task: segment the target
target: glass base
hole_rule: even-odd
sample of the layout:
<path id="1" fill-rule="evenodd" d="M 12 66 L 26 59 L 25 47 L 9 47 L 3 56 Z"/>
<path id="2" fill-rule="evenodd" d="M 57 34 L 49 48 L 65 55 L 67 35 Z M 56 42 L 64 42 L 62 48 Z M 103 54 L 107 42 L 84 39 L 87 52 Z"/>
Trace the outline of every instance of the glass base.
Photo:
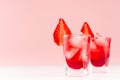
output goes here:
<path id="1" fill-rule="evenodd" d="M 88 76 L 88 69 L 82 69 L 84 68 L 78 69 L 73 69 L 66 67 L 66 76 L 73 77 L 81 77 Z"/>
<path id="2" fill-rule="evenodd" d="M 94 73 L 106 73 L 110 70 L 108 70 L 108 67 L 107 67 L 105 65 L 101 67 L 97 67 L 93 66 L 91 68 L 91 72 Z"/>

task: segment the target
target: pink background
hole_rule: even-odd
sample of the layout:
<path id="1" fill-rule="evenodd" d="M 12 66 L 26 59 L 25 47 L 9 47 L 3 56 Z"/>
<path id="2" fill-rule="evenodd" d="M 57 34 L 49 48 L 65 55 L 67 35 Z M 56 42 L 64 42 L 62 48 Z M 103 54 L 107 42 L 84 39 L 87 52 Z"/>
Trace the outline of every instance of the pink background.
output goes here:
<path id="1" fill-rule="evenodd" d="M 63 52 L 62 47 L 58 47 L 53 41 L 53 32 L 58 22 L 59 18 L 63 18 L 69 27 L 72 31 L 73 32 L 79 32 L 80 29 L 83 23 L 86 21 L 88 22 L 94 32 L 98 32 L 110 35 L 112 38 L 111 52 L 111 56 L 110 63 L 113 64 L 120 64 L 120 49 L 119 45 L 120 37 L 119 39 L 120 29 L 120 1 L 118 0 L 58 0 L 7 0 L 0 0 L 0 65 L 63 65 L 64 63 Z"/>

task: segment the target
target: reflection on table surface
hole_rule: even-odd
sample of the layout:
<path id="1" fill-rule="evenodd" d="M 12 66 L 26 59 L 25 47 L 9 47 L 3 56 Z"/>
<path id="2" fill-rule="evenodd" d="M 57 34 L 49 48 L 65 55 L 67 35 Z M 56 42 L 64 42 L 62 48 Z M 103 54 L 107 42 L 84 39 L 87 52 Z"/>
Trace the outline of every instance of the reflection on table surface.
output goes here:
<path id="1" fill-rule="evenodd" d="M 116 66 L 110 66 L 109 68 L 109 72 L 105 73 L 93 73 L 88 76 L 82 77 L 69 77 L 65 76 L 65 71 L 64 66 L 0 66 L 0 80 L 114 80 L 112 79 L 117 80 L 119 80 L 120 76 L 120 65 Z"/>

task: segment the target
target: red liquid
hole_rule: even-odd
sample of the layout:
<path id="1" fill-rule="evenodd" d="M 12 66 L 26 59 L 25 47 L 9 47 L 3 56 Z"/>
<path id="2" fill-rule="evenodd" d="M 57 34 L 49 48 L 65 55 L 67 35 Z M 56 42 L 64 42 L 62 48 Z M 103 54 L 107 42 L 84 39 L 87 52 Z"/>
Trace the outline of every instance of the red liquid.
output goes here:
<path id="1" fill-rule="evenodd" d="M 75 54 L 72 58 L 68 59 L 66 58 L 67 65 L 72 68 L 75 69 L 79 69 L 83 67 L 83 63 L 81 59 L 80 61 L 79 58 L 81 50 L 80 50 L 76 53 Z"/>
<path id="2" fill-rule="evenodd" d="M 76 69 L 87 68 L 89 60 L 87 55 L 86 57 L 87 52 L 86 49 L 87 51 L 87 45 L 86 45 L 82 46 L 84 45 L 80 43 L 83 41 L 79 42 L 79 41 L 78 39 L 78 42 L 73 41 L 75 42 L 71 41 L 73 42 L 69 42 L 69 39 L 72 37 L 68 37 L 63 41 L 65 42 L 64 45 L 64 52 L 66 60 L 67 66 L 73 69 Z M 80 44 L 76 44 L 76 43 L 80 42 L 79 43 Z M 84 52 L 85 50 L 86 52 Z"/>
<path id="3" fill-rule="evenodd" d="M 86 68 L 87 68 L 88 64 L 88 61 L 85 61 L 80 58 L 81 54 L 81 50 L 80 50 L 76 53 L 75 54 L 72 58 L 68 59 L 66 58 L 67 65 L 71 68 L 75 69 Z"/>
<path id="4" fill-rule="evenodd" d="M 100 41 L 100 42 L 98 42 L 94 40 L 94 41 L 92 41 L 95 45 L 97 47 L 95 49 L 91 49 L 90 54 L 91 56 L 90 56 L 91 64 L 96 67 L 102 67 L 103 65 L 108 66 L 108 62 L 109 62 L 109 56 L 110 56 L 110 39 L 109 40 L 106 39 L 106 43 L 103 44 L 103 42 Z M 107 43 L 107 44 L 106 43 Z"/>
<path id="5" fill-rule="evenodd" d="M 104 65 L 105 63 L 105 53 L 103 47 L 97 47 L 97 49 L 93 50 L 91 50 L 91 59 L 90 57 L 92 65 L 97 66 L 95 67 L 100 67 Z"/>
<path id="6" fill-rule="evenodd" d="M 80 59 L 81 54 L 81 50 L 80 50 L 76 53 L 75 54 L 72 58 L 68 59 L 66 58 L 67 65 L 71 68 L 75 69 L 86 68 L 87 68 L 88 64 L 88 60 L 86 61 L 84 61 L 81 57 Z"/>

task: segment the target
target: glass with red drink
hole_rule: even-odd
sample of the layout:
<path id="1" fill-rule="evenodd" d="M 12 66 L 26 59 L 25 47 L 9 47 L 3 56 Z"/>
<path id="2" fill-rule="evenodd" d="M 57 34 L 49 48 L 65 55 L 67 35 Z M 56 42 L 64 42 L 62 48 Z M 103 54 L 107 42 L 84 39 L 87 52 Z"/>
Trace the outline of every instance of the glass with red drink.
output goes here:
<path id="1" fill-rule="evenodd" d="M 107 72 L 107 69 L 109 64 L 110 50 L 111 38 L 109 37 L 104 37 L 99 34 L 95 34 L 97 35 L 93 38 L 91 38 L 90 45 L 90 60 L 92 67 L 92 72 Z"/>
<path id="2" fill-rule="evenodd" d="M 88 71 L 89 57 L 89 52 L 90 38 L 89 36 L 82 34 L 74 34 L 70 35 L 65 35 L 63 38 L 63 49 L 65 58 L 66 68 L 66 74 L 69 76 L 83 76 L 88 75 Z"/>

